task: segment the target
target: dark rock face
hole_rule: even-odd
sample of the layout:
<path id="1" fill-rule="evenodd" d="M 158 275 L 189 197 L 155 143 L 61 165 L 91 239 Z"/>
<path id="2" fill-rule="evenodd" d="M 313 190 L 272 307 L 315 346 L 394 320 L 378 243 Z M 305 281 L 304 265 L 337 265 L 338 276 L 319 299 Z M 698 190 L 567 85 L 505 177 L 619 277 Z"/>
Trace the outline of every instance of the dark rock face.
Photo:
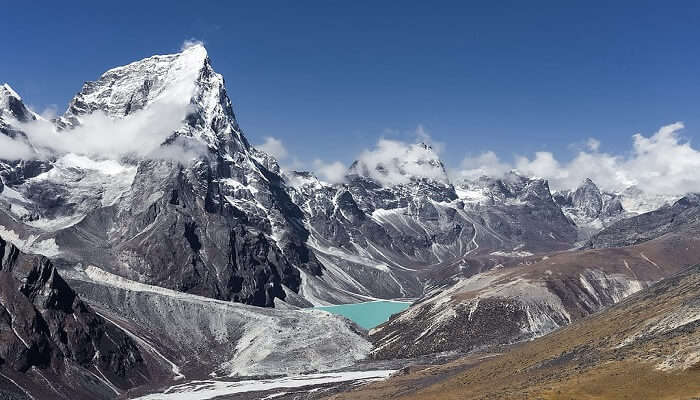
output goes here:
<path id="1" fill-rule="evenodd" d="M 44 257 L 26 255 L 0 237 L 0 368 L 13 375 L 21 372 L 26 379 L 43 374 L 57 378 L 55 384 L 57 392 L 67 395 L 76 394 L 80 398 L 106 398 L 114 396 L 114 390 L 123 390 L 147 382 L 149 374 L 139 351 L 135 344 L 127 335 L 98 316 L 82 301 L 60 276 L 50 261 Z M 101 374 L 104 381 L 95 380 L 94 373 Z"/>
<path id="2" fill-rule="evenodd" d="M 0 134 L 5 135 L 18 141 L 27 143 L 28 139 L 25 133 L 11 124 L 10 121 L 18 121 L 21 123 L 26 123 L 37 119 L 37 115 L 35 114 L 26 107 L 21 99 L 7 84 L 0 86 Z M 37 160 L 0 160 L 0 180 L 3 180 L 5 184 L 12 185 L 20 183 L 27 179 L 36 176 L 50 168 L 49 163 Z"/>
<path id="3" fill-rule="evenodd" d="M 343 289 L 379 297 L 404 297 L 422 295 L 425 287 L 463 269 L 475 269 L 467 258 L 500 250 L 519 250 L 521 255 L 529 252 L 571 248 L 576 238 L 576 228 L 553 200 L 547 182 L 511 174 L 503 179 L 485 178 L 452 186 L 445 177 L 439 180 L 440 162 L 427 162 L 438 158 L 426 147 L 422 147 L 422 165 L 429 165 L 435 178 L 400 174 L 402 170 L 418 171 L 421 167 L 404 163 L 400 167 L 394 166 L 391 176 L 401 175 L 411 183 L 386 184 L 371 176 L 372 172 L 358 162 L 352 165 L 343 184 L 326 184 L 307 173 L 287 173 L 286 179 L 294 201 L 304 213 L 311 232 L 309 243 L 319 258 Z M 477 201 L 469 197 L 469 193 L 480 193 Z M 380 171 L 379 178 L 389 174 L 385 168 Z"/>

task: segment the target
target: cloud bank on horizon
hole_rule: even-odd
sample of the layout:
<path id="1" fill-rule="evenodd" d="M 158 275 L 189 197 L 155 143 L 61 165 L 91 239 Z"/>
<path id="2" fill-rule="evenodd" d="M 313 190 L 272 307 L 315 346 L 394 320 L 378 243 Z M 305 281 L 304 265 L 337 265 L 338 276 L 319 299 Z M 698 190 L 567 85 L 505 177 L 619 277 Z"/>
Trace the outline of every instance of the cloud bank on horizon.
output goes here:
<path id="1" fill-rule="evenodd" d="M 459 166 L 447 169 L 450 179 L 454 183 L 478 178 L 482 176 L 500 177 L 513 170 L 523 175 L 547 179 L 554 190 L 574 189 L 589 177 L 603 190 L 616 192 L 635 186 L 651 194 L 681 195 L 690 192 L 700 192 L 700 150 L 693 148 L 690 141 L 683 139 L 679 132 L 685 127 L 681 121 L 661 127 L 658 131 L 647 137 L 640 133 L 632 135 L 632 149 L 624 154 L 612 154 L 601 151 L 601 142 L 593 137 L 586 140 L 584 149 L 579 151 L 571 160 L 565 161 L 551 152 L 537 152 L 531 157 L 520 155 L 514 157 L 513 161 L 505 161 L 492 151 L 486 151 L 474 156 L 466 156 Z M 362 151 L 355 158 L 365 169 L 364 173 L 385 185 L 407 183 L 407 175 L 436 179 L 441 179 L 440 170 L 433 164 L 424 162 L 431 157 L 421 153 L 414 143 L 408 141 L 388 139 L 381 137 L 374 147 Z M 295 158 L 293 168 L 284 162 L 289 153 L 280 139 L 267 137 L 263 145 L 257 146 L 273 155 L 284 155 L 281 159 L 283 169 L 300 169 L 300 165 L 315 172 L 321 179 L 331 183 L 343 182 L 348 169 L 341 161 L 329 162 L 317 159 L 310 163 L 301 163 Z M 445 144 L 434 141 L 423 127 L 419 126 L 415 133 L 416 140 L 432 145 L 432 153 L 436 160 Z"/>
<path id="2" fill-rule="evenodd" d="M 611 154 L 600 151 L 600 141 L 589 138 L 586 150 L 579 151 L 571 161 L 562 161 L 551 152 L 536 152 L 534 157 L 516 156 L 513 163 L 505 162 L 492 152 L 486 152 L 474 157 L 467 157 L 463 160 L 457 176 L 469 179 L 482 175 L 499 176 L 510 170 L 515 170 L 523 175 L 541 177 L 547 179 L 553 189 L 571 189 L 576 187 L 586 178 L 590 178 L 603 189 L 610 191 L 620 191 L 631 186 L 635 186 L 649 193 L 678 195 L 700 191 L 700 176 L 697 172 L 700 167 L 700 151 L 692 147 L 691 143 L 680 136 L 680 131 L 685 127 L 681 121 L 661 127 L 657 132 L 648 137 L 638 133 L 632 136 L 632 149 L 624 155 Z"/>

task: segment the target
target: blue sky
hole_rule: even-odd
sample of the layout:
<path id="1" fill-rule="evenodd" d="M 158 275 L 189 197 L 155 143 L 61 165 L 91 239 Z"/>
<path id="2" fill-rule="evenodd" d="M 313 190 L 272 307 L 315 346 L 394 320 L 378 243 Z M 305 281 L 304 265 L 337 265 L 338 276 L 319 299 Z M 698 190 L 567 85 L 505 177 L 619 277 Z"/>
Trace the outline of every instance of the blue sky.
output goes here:
<path id="1" fill-rule="evenodd" d="M 240 123 L 252 143 L 261 143 L 267 135 L 280 139 L 293 157 L 307 161 L 317 158 L 348 163 L 365 148 L 372 147 L 380 137 L 412 141 L 419 124 L 445 147 L 441 155 L 448 165 L 458 166 L 464 157 L 491 150 L 509 162 L 516 154 L 531 157 L 538 151 L 552 151 L 561 161 L 574 157 L 577 146 L 593 136 L 601 141 L 600 150 L 616 154 L 630 153 L 633 133 L 653 134 L 660 127 L 682 120 L 686 127 L 679 133 L 690 140 L 700 128 L 700 50 L 700 2 L 577 2 L 546 1 L 480 2 L 270 1 L 248 2 L 122 2 L 7 2 L 2 6 L 0 80 L 9 82 L 38 111 L 55 105 L 61 113 L 84 81 L 96 79 L 104 70 L 155 54 L 178 51 L 184 40 L 194 38 L 205 42 L 215 69 L 223 74 Z"/>

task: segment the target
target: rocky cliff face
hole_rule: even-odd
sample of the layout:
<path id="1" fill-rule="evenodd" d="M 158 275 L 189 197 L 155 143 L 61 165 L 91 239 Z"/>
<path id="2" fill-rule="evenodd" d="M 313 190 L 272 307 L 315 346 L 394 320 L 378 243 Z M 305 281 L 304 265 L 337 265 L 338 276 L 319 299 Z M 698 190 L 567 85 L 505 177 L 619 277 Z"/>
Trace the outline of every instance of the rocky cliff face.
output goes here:
<path id="1" fill-rule="evenodd" d="M 447 181 L 444 169 L 436 154 L 426 144 L 414 145 L 414 152 L 422 155 L 410 165 L 404 161 L 370 171 L 367 166 L 357 162 L 348 170 L 347 183 L 334 185 L 323 183 L 308 173 L 290 172 L 285 175 L 292 199 L 304 213 L 306 224 L 311 234 L 307 242 L 324 266 L 324 280 L 303 288 L 303 295 L 315 304 L 373 297 L 391 298 L 402 297 L 414 297 L 422 293 L 423 285 L 417 271 L 464 255 L 472 246 L 474 227 L 452 202 L 457 199 L 453 188 Z M 409 172 L 426 167 L 435 172 L 436 179 L 413 175 Z M 385 178 L 391 174 L 400 177 L 395 185 L 387 182 Z M 346 293 L 341 297 L 333 297 L 334 292 Z"/>
<path id="2" fill-rule="evenodd" d="M 401 161 L 398 165 L 378 166 L 373 171 L 358 161 L 347 172 L 346 183 L 333 185 L 324 183 L 307 173 L 291 172 L 285 176 L 293 200 L 304 213 L 307 226 L 311 234 L 308 243 L 325 268 L 324 281 L 313 286 L 326 288 L 321 292 L 311 287 L 303 287 L 302 294 L 316 305 L 344 300 L 330 297 L 328 293 L 349 291 L 364 296 L 388 298 L 421 296 L 426 288 L 438 284 L 446 276 L 475 268 L 468 259 L 496 252 L 498 256 L 525 256 L 537 252 L 570 248 L 576 240 L 576 228 L 553 200 L 546 181 L 512 174 L 502 179 L 485 178 L 452 186 L 437 156 L 427 145 L 419 144 L 413 152 L 421 155 L 413 166 Z M 414 174 L 426 166 L 428 171 L 419 175 Z"/>
<path id="3" fill-rule="evenodd" d="M 137 346 L 128 336 L 104 320 L 82 301 L 61 277 L 49 260 L 44 257 L 26 255 L 0 237 L 0 368 L 3 372 L 0 385 L 22 396 L 31 394 L 36 398 L 47 398 L 73 396 L 80 398 L 110 398 L 132 387 L 149 382 L 150 373 Z M 45 384 L 48 376 L 52 383 Z"/>
<path id="4" fill-rule="evenodd" d="M 561 207 L 563 211 L 577 226 L 579 241 L 584 241 L 597 232 L 607 226 L 623 218 L 630 216 L 632 214 L 626 211 L 622 204 L 623 197 L 621 195 L 600 191 L 596 184 L 590 179 L 586 179 L 578 188 L 572 191 L 564 191 L 555 193 L 554 198 L 556 203 Z"/>
<path id="5" fill-rule="evenodd" d="M 499 179 L 484 177 L 476 180 L 460 182 L 456 187 L 459 199 L 465 203 L 465 208 L 476 218 L 489 227 L 494 239 L 489 247 L 493 250 L 500 250 L 508 252 L 535 252 L 566 248 L 570 248 L 576 239 L 576 229 L 573 223 L 566 218 L 561 209 L 554 201 L 546 180 L 528 178 L 514 173 L 510 173 Z"/>

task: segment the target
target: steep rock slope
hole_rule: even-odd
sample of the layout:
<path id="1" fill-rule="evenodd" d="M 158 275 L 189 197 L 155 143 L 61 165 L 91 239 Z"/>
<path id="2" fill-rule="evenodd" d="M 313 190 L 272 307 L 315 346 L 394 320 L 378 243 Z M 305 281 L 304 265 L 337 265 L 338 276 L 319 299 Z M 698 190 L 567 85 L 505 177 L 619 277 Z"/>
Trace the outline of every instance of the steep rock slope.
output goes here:
<path id="1" fill-rule="evenodd" d="M 456 186 L 457 195 L 465 204 L 465 210 L 482 224 L 488 227 L 492 237 L 487 247 L 491 249 L 510 251 L 513 255 L 522 254 L 571 248 L 576 239 L 576 227 L 568 220 L 554 200 L 546 180 L 525 177 L 512 172 L 499 179 L 485 177 L 475 180 L 463 181 Z"/>
<path id="2" fill-rule="evenodd" d="M 430 294 L 384 324 L 370 331 L 370 335 L 375 345 L 371 355 L 376 358 L 408 357 L 446 351 L 469 351 L 487 346 L 513 343 L 541 336 L 606 307 L 700 260 L 700 237 L 670 234 L 652 241 L 629 247 L 554 253 L 502 264 L 495 269 L 471 276 Z"/>
<path id="3" fill-rule="evenodd" d="M 103 319 L 81 300 L 62 278 L 49 260 L 43 257 L 26 255 L 0 237 L 0 392 L 11 398 L 112 398 L 132 387 L 145 384 L 153 380 L 150 375 L 159 371 L 150 369 L 136 344 L 126 335 Z"/>
<path id="4" fill-rule="evenodd" d="M 452 202 L 457 198 L 448 181 L 443 166 L 431 148 L 423 144 L 417 144 L 412 151 L 422 156 L 411 165 L 397 160 L 394 173 L 408 183 L 386 184 L 370 176 L 374 174 L 387 175 L 387 170 L 369 172 L 366 166 L 356 162 L 348 171 L 346 184 L 331 185 L 323 183 L 308 173 L 291 172 L 286 175 L 292 198 L 304 213 L 307 226 L 311 234 L 308 243 L 328 272 L 327 276 L 333 279 L 322 283 L 330 287 L 339 285 L 341 291 L 357 293 L 366 297 L 414 297 L 422 294 L 423 286 L 416 271 L 463 256 L 473 249 L 474 226 Z M 305 286 L 303 294 L 321 304 L 328 298 L 319 290 L 311 294 Z M 426 167 L 434 171 L 435 178 L 411 175 L 409 171 Z"/>

